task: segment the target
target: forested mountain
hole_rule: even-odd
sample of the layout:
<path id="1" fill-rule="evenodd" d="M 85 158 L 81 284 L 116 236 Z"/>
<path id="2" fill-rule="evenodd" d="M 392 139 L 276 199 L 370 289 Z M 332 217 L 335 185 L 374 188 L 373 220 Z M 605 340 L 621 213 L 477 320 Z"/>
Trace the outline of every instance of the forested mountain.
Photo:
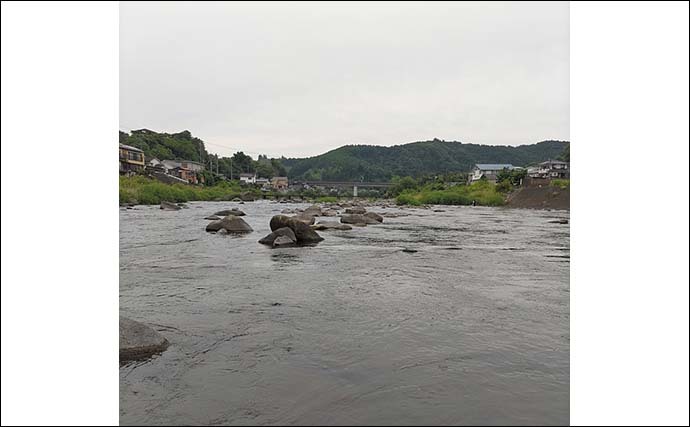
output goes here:
<path id="1" fill-rule="evenodd" d="M 288 176 L 292 179 L 319 180 L 343 180 L 388 181 L 394 176 L 417 176 L 469 171 L 476 163 L 510 163 L 516 166 L 523 166 L 559 157 L 570 143 L 563 141 L 543 141 L 535 144 L 516 146 L 491 146 L 439 140 L 435 140 L 386 147 L 365 145 L 347 145 L 318 156 L 302 159 L 285 159 L 281 162 L 288 170 Z"/>
<path id="2" fill-rule="evenodd" d="M 119 131 L 119 142 L 128 145 L 143 149 L 146 159 L 157 158 L 160 160 L 169 159 L 173 160 L 178 159 L 190 160 L 200 162 L 205 164 L 209 156 L 201 139 L 192 136 L 190 132 L 186 130 L 178 133 L 169 134 L 167 133 L 160 133 L 146 129 L 134 130 L 129 134 Z"/>
<path id="3" fill-rule="evenodd" d="M 155 157 L 161 160 L 190 160 L 199 162 L 205 165 L 208 170 L 230 178 L 237 178 L 242 172 L 256 172 L 261 177 L 270 178 L 277 175 L 285 176 L 286 172 L 279 159 L 269 159 L 264 155 L 255 160 L 241 151 L 236 153 L 231 157 L 221 157 L 215 154 L 211 154 L 206 151 L 204 143 L 200 138 L 195 137 L 187 130 L 177 133 L 161 133 L 145 129 L 131 131 L 131 133 L 119 131 L 119 143 L 130 145 L 142 149 L 147 161 Z"/>

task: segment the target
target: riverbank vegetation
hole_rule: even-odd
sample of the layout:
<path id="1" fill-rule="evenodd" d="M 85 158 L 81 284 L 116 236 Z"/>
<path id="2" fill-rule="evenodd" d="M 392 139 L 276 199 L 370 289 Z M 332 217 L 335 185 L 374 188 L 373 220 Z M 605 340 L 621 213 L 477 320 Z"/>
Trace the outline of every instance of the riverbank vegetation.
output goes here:
<path id="1" fill-rule="evenodd" d="M 496 184 L 484 181 L 479 181 L 468 185 L 456 185 L 444 188 L 442 184 L 428 184 L 416 189 L 407 189 L 401 192 L 395 199 L 397 204 L 417 206 L 427 204 L 456 205 L 470 205 L 474 203 L 485 206 L 499 206 L 505 204 L 505 195 L 498 191 Z"/>
<path id="2" fill-rule="evenodd" d="M 565 189 L 569 188 L 570 183 L 570 179 L 555 179 L 551 180 L 550 185 L 552 187 L 557 187 L 561 189 Z"/>
<path id="3" fill-rule="evenodd" d="M 167 184 L 142 176 L 127 177 L 123 176 L 119 179 L 119 204 L 159 204 L 163 201 L 175 202 L 232 200 L 234 198 L 252 198 L 261 197 L 260 190 L 242 188 L 237 182 L 221 182 L 213 186 L 196 186 L 181 184 Z"/>

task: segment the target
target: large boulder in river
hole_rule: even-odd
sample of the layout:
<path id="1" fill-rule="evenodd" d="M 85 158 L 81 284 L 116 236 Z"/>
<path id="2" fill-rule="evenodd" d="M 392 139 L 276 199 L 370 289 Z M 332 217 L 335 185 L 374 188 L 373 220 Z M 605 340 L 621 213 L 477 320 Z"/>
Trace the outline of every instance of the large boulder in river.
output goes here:
<path id="1" fill-rule="evenodd" d="M 169 344 L 167 340 L 151 327 L 124 317 L 120 316 L 119 321 L 119 358 L 121 363 L 133 360 L 141 360 L 162 352 L 167 348 Z"/>
<path id="2" fill-rule="evenodd" d="M 337 216 L 337 211 L 333 209 L 328 209 L 323 211 L 322 212 L 322 216 L 332 217 Z"/>
<path id="3" fill-rule="evenodd" d="M 204 218 L 204 219 L 209 220 L 219 220 L 222 218 L 216 215 L 211 215 L 209 216 Z"/>
<path id="4" fill-rule="evenodd" d="M 366 211 L 367 210 L 363 207 L 359 206 L 355 206 L 350 208 L 345 209 L 345 213 L 348 214 L 364 214 Z"/>
<path id="5" fill-rule="evenodd" d="M 297 240 L 295 234 L 291 228 L 287 227 L 283 227 L 276 230 L 272 232 L 257 242 L 268 245 L 273 245 L 274 241 L 279 237 L 283 236 L 292 239 L 295 243 Z"/>
<path id="6" fill-rule="evenodd" d="M 303 212 L 291 217 L 293 218 L 308 225 L 314 224 L 315 220 L 314 216 L 305 212 Z"/>
<path id="7" fill-rule="evenodd" d="M 173 203 L 168 202 L 166 201 L 162 201 L 160 205 L 160 209 L 167 210 L 179 210 L 182 208 L 181 207 Z"/>
<path id="8" fill-rule="evenodd" d="M 367 212 L 363 214 L 365 215 L 363 216 L 371 218 L 380 223 L 384 222 L 383 221 L 383 217 L 380 215 L 374 212 Z"/>
<path id="9" fill-rule="evenodd" d="M 243 219 L 237 216 L 233 215 L 228 215 L 220 220 L 214 221 L 208 224 L 205 230 L 211 232 L 216 232 L 223 229 L 229 233 L 246 233 L 254 231 Z"/>
<path id="10" fill-rule="evenodd" d="M 352 226 L 335 221 L 321 221 L 316 224 L 311 226 L 313 230 L 331 230 L 329 229 L 338 230 L 351 230 Z"/>
<path id="11" fill-rule="evenodd" d="M 229 215 L 240 216 L 244 216 L 245 214 L 244 212 L 236 208 L 231 208 L 233 209 L 222 210 L 215 213 L 214 214 L 214 215 L 224 217 Z"/>
<path id="12" fill-rule="evenodd" d="M 324 239 L 320 236 L 306 224 L 294 218 L 283 215 L 276 215 L 270 219 L 270 227 L 272 231 L 285 227 L 291 228 L 297 238 L 297 242 L 301 244 L 316 243 L 321 241 Z"/>
<path id="13" fill-rule="evenodd" d="M 367 216 L 359 214 L 347 214 L 341 216 L 341 222 L 347 224 L 353 224 L 357 225 L 364 224 L 380 224 L 377 220 Z"/>

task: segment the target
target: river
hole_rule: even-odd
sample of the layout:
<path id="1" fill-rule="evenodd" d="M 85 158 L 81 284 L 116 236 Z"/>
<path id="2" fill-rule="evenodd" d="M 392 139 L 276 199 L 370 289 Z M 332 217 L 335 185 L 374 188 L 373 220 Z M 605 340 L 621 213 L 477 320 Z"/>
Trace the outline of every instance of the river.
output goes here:
<path id="1" fill-rule="evenodd" d="M 272 249 L 256 242 L 270 232 L 269 218 L 286 208 L 306 208 L 308 204 L 283 204 L 261 201 L 239 204 L 231 202 L 195 202 L 180 211 L 164 211 L 153 205 L 120 211 L 120 314 L 151 325 L 171 342 L 169 349 L 153 359 L 120 366 L 120 422 L 124 425 L 237 425 L 294 424 L 308 425 L 396 424 L 532 425 L 569 424 L 569 225 L 549 222 L 569 218 L 569 212 L 480 207 L 435 207 L 431 209 L 369 208 L 376 212 L 399 212 L 411 215 L 385 219 L 384 223 L 345 231 L 319 231 L 326 240 L 313 247 Z M 255 232 L 240 236 L 206 234 L 207 214 L 238 206 Z M 402 252 L 403 247 L 418 250 L 414 253 Z"/>

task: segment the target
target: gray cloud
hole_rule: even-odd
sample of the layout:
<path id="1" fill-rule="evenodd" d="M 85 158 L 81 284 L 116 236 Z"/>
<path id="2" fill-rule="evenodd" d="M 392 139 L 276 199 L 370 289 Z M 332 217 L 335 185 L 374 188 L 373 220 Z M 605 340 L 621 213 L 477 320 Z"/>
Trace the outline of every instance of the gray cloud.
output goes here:
<path id="1" fill-rule="evenodd" d="M 315 155 L 348 143 L 391 145 L 434 138 L 498 145 L 518 145 L 546 139 L 569 139 L 569 3 L 523 3 L 315 4 L 155 3 L 122 2 L 120 8 L 120 118 L 122 129 L 143 128 L 169 132 L 187 129 L 209 143 L 208 150 L 227 156 L 236 150 L 257 154 L 296 156 Z"/>

